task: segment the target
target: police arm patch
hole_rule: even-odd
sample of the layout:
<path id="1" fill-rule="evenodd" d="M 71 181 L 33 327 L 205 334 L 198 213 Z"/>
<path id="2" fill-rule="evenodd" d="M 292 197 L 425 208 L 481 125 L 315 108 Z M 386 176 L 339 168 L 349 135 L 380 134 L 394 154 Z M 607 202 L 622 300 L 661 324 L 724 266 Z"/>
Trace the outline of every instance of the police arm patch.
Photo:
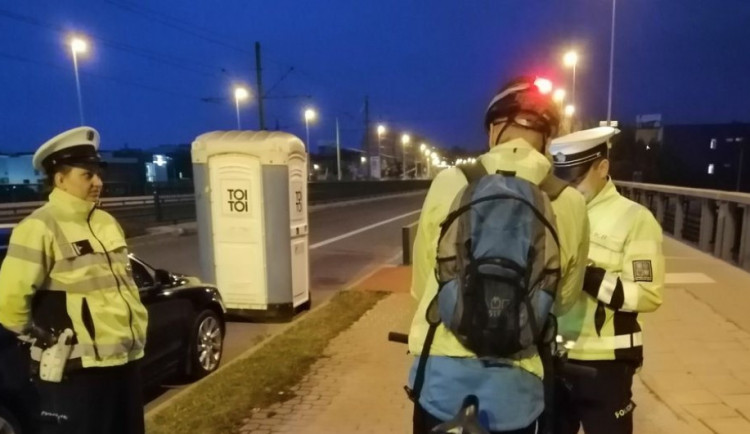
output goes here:
<path id="1" fill-rule="evenodd" d="M 653 275 L 652 264 L 650 260 L 635 260 L 632 262 L 633 266 L 633 274 L 635 282 L 653 282 Z"/>

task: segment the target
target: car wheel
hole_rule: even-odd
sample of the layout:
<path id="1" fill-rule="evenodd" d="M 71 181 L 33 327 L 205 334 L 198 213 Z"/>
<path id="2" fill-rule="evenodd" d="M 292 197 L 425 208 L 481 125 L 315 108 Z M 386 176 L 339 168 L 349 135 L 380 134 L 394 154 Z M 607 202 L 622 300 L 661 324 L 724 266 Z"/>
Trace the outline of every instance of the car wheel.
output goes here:
<path id="1" fill-rule="evenodd" d="M 0 405 L 0 434 L 20 434 L 22 433 L 20 424 L 16 418 L 12 415 L 8 409 Z"/>
<path id="2" fill-rule="evenodd" d="M 224 330 L 222 321 L 218 314 L 212 310 L 207 309 L 200 312 L 195 318 L 189 339 L 188 356 L 187 364 L 188 368 L 187 374 L 190 379 L 195 380 L 202 378 L 214 371 L 218 368 L 221 360 L 223 348 Z"/>

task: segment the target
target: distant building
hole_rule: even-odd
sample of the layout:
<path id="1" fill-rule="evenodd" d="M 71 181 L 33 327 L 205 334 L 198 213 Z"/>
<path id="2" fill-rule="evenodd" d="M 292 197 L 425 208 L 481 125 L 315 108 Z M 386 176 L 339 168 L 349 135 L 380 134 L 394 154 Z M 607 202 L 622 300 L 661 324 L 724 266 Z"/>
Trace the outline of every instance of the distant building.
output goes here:
<path id="1" fill-rule="evenodd" d="M 381 171 L 384 178 L 391 178 L 400 177 L 405 166 L 408 177 L 414 177 L 416 172 L 425 175 L 428 159 L 421 149 L 422 145 L 433 147 L 425 137 L 406 131 L 391 130 L 387 129 L 385 133 L 380 136 L 377 132 L 377 126 L 373 124 L 368 136 L 363 137 L 363 149 L 368 149 L 368 156 L 379 158 Z M 410 136 L 409 142 L 405 147 L 402 140 L 404 132 Z M 369 149 L 366 147 L 369 142 Z"/>
<path id="2" fill-rule="evenodd" d="M 32 163 L 33 153 L 22 153 L 20 154 L 10 154 L 0 155 L 0 184 L 36 184 L 40 182 L 44 179 L 44 175 L 33 169 Z"/>
<path id="3" fill-rule="evenodd" d="M 652 114 L 648 115 L 640 115 L 636 117 L 636 132 L 635 141 L 641 143 L 645 146 L 651 147 L 653 145 L 657 145 L 663 141 L 663 136 L 664 130 L 662 124 L 662 116 L 659 114 Z"/>
<path id="4" fill-rule="evenodd" d="M 368 164 L 369 160 L 365 152 L 359 149 L 349 148 L 341 146 L 340 151 L 340 155 L 342 175 L 342 180 L 363 179 L 367 179 L 368 175 Z M 326 143 L 318 145 L 319 153 L 312 156 L 313 166 L 313 179 L 320 180 L 336 180 L 338 176 L 337 173 L 337 152 L 335 143 Z"/>
<path id="5" fill-rule="evenodd" d="M 746 149 L 750 141 L 750 123 L 731 123 L 729 124 L 680 125 L 665 125 L 664 130 L 660 168 L 664 173 L 665 183 L 724 190 L 750 191 L 750 149 Z"/>

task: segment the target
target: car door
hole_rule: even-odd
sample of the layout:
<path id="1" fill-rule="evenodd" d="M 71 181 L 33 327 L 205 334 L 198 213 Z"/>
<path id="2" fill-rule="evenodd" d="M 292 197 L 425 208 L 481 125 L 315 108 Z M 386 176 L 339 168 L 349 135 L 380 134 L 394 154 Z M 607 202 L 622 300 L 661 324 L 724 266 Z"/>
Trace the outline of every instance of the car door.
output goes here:
<path id="1" fill-rule="evenodd" d="M 180 298 L 177 293 L 175 284 L 164 284 L 156 281 L 154 270 L 142 262 L 131 256 L 131 264 L 134 281 L 139 288 L 141 300 L 147 309 L 149 315 L 147 333 L 147 340 L 143 365 L 143 373 L 145 382 L 149 385 L 155 385 L 178 369 L 184 358 L 187 328 L 185 324 L 191 311 L 189 301 Z"/>

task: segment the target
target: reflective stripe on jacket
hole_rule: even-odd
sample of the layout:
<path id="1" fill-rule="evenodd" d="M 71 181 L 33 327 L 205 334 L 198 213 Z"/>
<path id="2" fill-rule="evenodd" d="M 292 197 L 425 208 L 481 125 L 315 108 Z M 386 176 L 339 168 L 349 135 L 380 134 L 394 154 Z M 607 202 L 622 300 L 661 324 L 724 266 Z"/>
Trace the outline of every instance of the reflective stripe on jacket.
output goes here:
<path id="1" fill-rule="evenodd" d="M 54 189 L 49 198 L 49 202 L 29 215 L 13 230 L 6 257 L 0 269 L 0 324 L 17 333 L 27 332 L 31 324 L 55 336 L 67 327 L 75 331 L 74 355 L 79 355 L 82 367 L 105 366 L 117 366 L 142 357 L 147 333 L 147 311 L 141 302 L 137 286 L 133 281 L 124 234 L 114 217 L 87 201 L 79 199 L 59 189 Z"/>
<path id="2" fill-rule="evenodd" d="M 598 273 L 589 271 L 585 279 L 583 292 L 572 309 L 558 320 L 561 333 L 568 339 L 577 341 L 574 348 L 569 351 L 569 358 L 583 360 L 609 360 L 620 359 L 640 362 L 642 358 L 642 325 L 637 314 L 656 310 L 661 305 L 664 285 L 665 262 L 662 250 L 662 231 L 660 225 L 648 209 L 620 195 L 611 180 L 605 187 L 587 206 L 591 230 L 589 256 L 592 265 L 600 269 Z"/>

